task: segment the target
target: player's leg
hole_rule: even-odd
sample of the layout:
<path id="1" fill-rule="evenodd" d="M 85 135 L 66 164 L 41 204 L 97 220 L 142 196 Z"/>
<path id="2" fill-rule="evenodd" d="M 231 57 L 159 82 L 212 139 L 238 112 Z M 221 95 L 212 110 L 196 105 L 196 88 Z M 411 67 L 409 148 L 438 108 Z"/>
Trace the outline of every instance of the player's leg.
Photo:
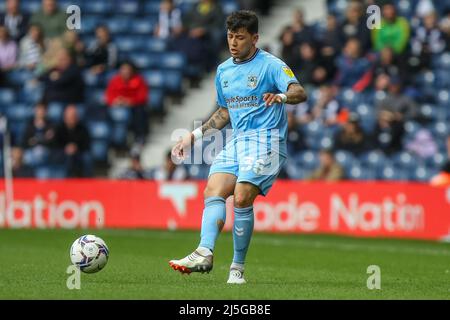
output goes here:
<path id="1" fill-rule="evenodd" d="M 205 206 L 203 213 L 201 231 L 201 240 L 197 249 L 185 258 L 178 260 L 171 260 L 169 263 L 172 268 L 183 273 L 200 272 L 209 272 L 213 266 L 213 252 L 216 241 L 225 223 L 226 213 L 225 201 L 233 193 L 237 178 L 235 175 L 227 173 L 215 173 L 209 176 L 207 185 L 204 192 Z"/>
<path id="2" fill-rule="evenodd" d="M 227 283 L 234 283 L 241 284 L 246 282 L 243 276 L 245 259 L 249 247 L 254 225 L 253 203 L 260 192 L 259 187 L 249 182 L 240 182 L 236 184 L 234 192 L 234 216 L 233 235 L 234 251 L 233 262 L 230 268 L 230 275 Z"/>

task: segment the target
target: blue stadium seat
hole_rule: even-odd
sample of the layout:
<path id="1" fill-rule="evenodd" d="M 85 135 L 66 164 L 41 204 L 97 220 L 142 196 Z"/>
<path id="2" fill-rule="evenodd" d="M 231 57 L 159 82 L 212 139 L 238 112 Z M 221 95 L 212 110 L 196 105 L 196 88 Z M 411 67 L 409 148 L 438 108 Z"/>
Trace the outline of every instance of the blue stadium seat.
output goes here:
<path id="1" fill-rule="evenodd" d="M 42 166 L 49 162 L 50 150 L 45 147 L 40 146 L 24 150 L 23 159 L 24 164 L 25 164 L 32 167 Z"/>
<path id="2" fill-rule="evenodd" d="M 50 166 L 44 166 L 36 168 L 34 172 L 35 172 L 35 177 L 38 179 L 46 180 L 47 179 L 63 179 L 67 177 L 67 169 L 62 165 L 52 165 Z"/>
<path id="3" fill-rule="evenodd" d="M 90 91 L 89 89 L 87 96 L 87 100 L 88 104 L 95 106 L 104 105 L 106 104 L 105 97 L 105 90 L 103 89 L 91 89 Z"/>
<path id="4" fill-rule="evenodd" d="M 125 16 L 116 16 L 109 18 L 106 22 L 106 24 L 112 35 L 113 34 L 124 33 L 128 31 L 130 24 L 130 20 Z"/>
<path id="5" fill-rule="evenodd" d="M 119 36 L 115 36 L 115 43 L 120 51 L 128 53 L 129 52 L 133 52 L 141 49 L 143 45 L 144 45 L 146 41 L 140 36 L 120 35 Z"/>
<path id="6" fill-rule="evenodd" d="M 135 34 L 150 35 L 153 33 L 153 30 L 156 24 L 156 20 L 148 17 L 141 19 L 133 19 L 133 21 L 130 27 L 130 32 Z"/>
<path id="7" fill-rule="evenodd" d="M 355 162 L 357 165 L 357 161 L 355 158 L 352 153 L 344 150 L 339 150 L 335 152 L 335 158 L 338 163 L 346 170 L 347 170 L 355 165 Z"/>
<path id="8" fill-rule="evenodd" d="M 5 88 L 0 88 L 0 104 L 4 104 L 5 105 L 13 103 L 15 100 L 15 94 L 13 89 Z"/>
<path id="9" fill-rule="evenodd" d="M 378 169 L 386 164 L 387 161 L 385 156 L 382 152 L 376 151 L 369 151 L 369 152 L 362 154 L 359 158 L 362 164 L 366 166 L 374 169 Z"/>
<path id="10" fill-rule="evenodd" d="M 91 143 L 91 154 L 95 162 L 107 162 L 108 158 L 108 151 L 109 145 L 108 141 L 104 140 L 93 140 Z"/>
<path id="11" fill-rule="evenodd" d="M 184 54 L 177 52 L 167 52 L 163 54 L 162 53 L 158 66 L 162 69 L 173 69 L 182 70 L 185 66 L 187 62 L 186 63 L 186 58 Z"/>
<path id="12" fill-rule="evenodd" d="M 237 11 L 239 8 L 239 6 L 237 2 L 233 0 L 229 0 L 222 2 L 222 7 L 224 14 L 228 15 L 232 13 L 233 11 Z"/>
<path id="13" fill-rule="evenodd" d="M 20 4 L 20 8 L 22 12 L 27 14 L 31 14 L 35 12 L 40 10 L 42 3 L 42 1 L 40 0 L 29 0 L 25 1 L 21 1 Z"/>
<path id="14" fill-rule="evenodd" d="M 81 24 L 81 30 L 80 30 L 82 34 L 87 34 L 92 33 L 94 32 L 96 27 L 104 22 L 104 16 L 95 15 L 91 15 L 85 14 L 87 15 L 82 15 Z M 87 46 L 91 45 L 91 42 L 88 42 L 84 41 Z M 84 5 L 82 10 L 86 9 L 85 8 Z"/>
<path id="15" fill-rule="evenodd" d="M 447 156 L 446 153 L 442 152 L 439 152 L 434 155 L 426 160 L 426 164 L 428 168 L 436 170 L 439 170 L 444 165 L 447 160 Z"/>
<path id="16" fill-rule="evenodd" d="M 164 86 L 164 72 L 159 70 L 150 70 L 143 72 L 143 74 L 142 74 L 150 88 L 151 91 L 154 88 L 163 88 Z"/>
<path id="17" fill-rule="evenodd" d="M 346 177 L 353 180 L 375 180 L 376 178 L 376 171 L 372 169 L 363 167 L 363 166 L 357 164 L 353 164 L 351 167 L 347 168 L 346 173 Z"/>
<path id="18" fill-rule="evenodd" d="M 144 43 L 143 49 L 149 52 L 154 52 L 156 53 L 165 52 L 167 48 L 167 44 L 165 40 L 153 37 L 153 38 L 146 39 L 146 40 Z"/>
<path id="19" fill-rule="evenodd" d="M 129 122 L 131 118 L 131 111 L 129 107 L 110 107 L 112 108 L 108 108 L 108 113 L 111 120 L 116 123 L 129 123 Z"/>
<path id="20" fill-rule="evenodd" d="M 149 109 L 155 111 L 163 111 L 164 109 L 164 90 L 156 88 L 151 88 L 149 94 Z"/>
<path id="21" fill-rule="evenodd" d="M 168 70 L 164 72 L 164 86 L 165 88 L 169 93 L 180 94 L 183 92 L 182 85 L 183 78 L 182 73 L 181 71 L 169 70 Z"/>
<path id="22" fill-rule="evenodd" d="M 29 107 L 24 104 L 10 104 L 6 109 L 6 114 L 9 121 L 13 121 L 17 122 L 28 121 L 33 115 L 33 109 Z"/>
<path id="23" fill-rule="evenodd" d="M 135 15 L 139 13 L 140 6 L 139 5 L 139 1 L 137 0 L 120 0 L 115 2 L 115 4 L 114 8 L 116 13 L 119 14 L 124 14 Z"/>
<path id="24" fill-rule="evenodd" d="M 439 70 L 435 71 L 435 73 L 436 78 L 435 85 L 439 88 L 443 89 L 448 88 L 450 88 L 450 70 Z"/>
<path id="25" fill-rule="evenodd" d="M 85 1 L 83 5 L 82 10 L 88 14 L 97 14 L 100 16 L 106 15 L 110 13 L 113 5 L 112 1 L 96 0 L 87 0 L 89 1 Z"/>
<path id="26" fill-rule="evenodd" d="M 131 60 L 135 63 L 138 68 L 145 69 L 154 68 L 158 67 L 158 66 L 160 62 L 160 57 L 164 54 L 138 53 L 131 53 L 129 56 Z"/>
<path id="27" fill-rule="evenodd" d="M 409 180 L 409 178 L 408 171 L 401 168 L 399 168 L 389 164 L 384 164 L 383 166 L 378 169 L 378 178 L 384 180 L 397 180 L 404 181 Z"/>
<path id="28" fill-rule="evenodd" d="M 440 55 L 432 60 L 432 64 L 433 68 L 438 70 L 441 69 L 445 69 L 449 70 L 450 68 L 450 53 L 446 52 Z"/>
<path id="29" fill-rule="evenodd" d="M 450 101 L 449 97 L 450 95 L 450 91 L 448 90 L 440 90 L 438 93 L 438 102 L 441 107 L 446 108 L 450 108 Z"/>
<path id="30" fill-rule="evenodd" d="M 434 136 L 439 138 L 440 139 L 444 140 L 450 133 L 450 123 L 445 121 L 438 121 L 437 123 L 431 124 L 429 128 Z"/>
<path id="31" fill-rule="evenodd" d="M 16 70 L 13 70 L 7 73 L 6 74 L 6 79 L 8 83 L 14 86 L 18 86 L 22 87 L 27 81 L 33 78 L 33 74 L 30 72 L 26 70 L 20 69 Z"/>
<path id="32" fill-rule="evenodd" d="M 48 104 L 47 112 L 47 116 L 50 121 L 56 123 L 61 122 L 63 117 L 63 114 L 65 106 L 63 103 L 55 102 L 53 102 Z"/>
<path id="33" fill-rule="evenodd" d="M 397 153 L 390 157 L 394 166 L 410 170 L 416 166 L 416 158 L 410 153 L 406 151 L 402 151 L 398 153 Z"/>
<path id="34" fill-rule="evenodd" d="M 420 106 L 419 111 L 420 116 L 425 119 L 433 121 L 437 120 L 444 115 L 445 117 L 445 112 L 441 109 L 439 107 L 439 110 L 436 106 L 429 104 L 424 104 Z"/>
<path id="35" fill-rule="evenodd" d="M 111 132 L 111 129 L 107 121 L 89 121 L 87 125 L 88 130 L 90 134 L 91 139 L 98 140 L 108 140 L 110 136 Z"/>
<path id="36" fill-rule="evenodd" d="M 147 1 L 144 6 L 144 11 L 146 14 L 150 14 L 155 17 L 158 16 L 160 8 L 160 2 L 158 1 Z"/>
<path id="37" fill-rule="evenodd" d="M 296 164 L 302 168 L 310 170 L 315 168 L 318 167 L 319 163 L 318 153 L 310 150 L 306 150 L 308 151 L 303 151 L 298 154 L 295 158 L 294 160 Z"/>
<path id="38" fill-rule="evenodd" d="M 113 124 L 111 130 L 110 142 L 114 145 L 117 146 L 125 146 L 126 144 L 128 133 L 128 125 L 123 123 L 119 123 L 117 124 Z"/>
<path id="39" fill-rule="evenodd" d="M 435 169 L 431 169 L 424 166 L 419 166 L 411 173 L 410 178 L 413 180 L 418 180 L 416 181 L 426 182 L 430 181 L 431 178 L 439 172 L 439 170 Z"/>

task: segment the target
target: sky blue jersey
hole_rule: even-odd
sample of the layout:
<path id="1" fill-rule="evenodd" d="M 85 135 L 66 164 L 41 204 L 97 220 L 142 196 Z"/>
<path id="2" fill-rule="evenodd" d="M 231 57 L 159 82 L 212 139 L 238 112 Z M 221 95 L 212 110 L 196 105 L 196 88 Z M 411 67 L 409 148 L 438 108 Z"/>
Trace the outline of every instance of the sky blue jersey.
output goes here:
<path id="1" fill-rule="evenodd" d="M 228 108 L 229 113 L 234 135 L 245 134 L 266 129 L 273 132 L 278 132 L 280 141 L 286 141 L 287 135 L 287 116 L 284 104 L 274 104 L 271 106 L 266 106 L 263 100 L 263 94 L 268 93 L 279 93 L 286 92 L 290 83 L 299 83 L 291 70 L 282 60 L 263 50 L 257 49 L 254 55 L 247 60 L 241 62 L 237 62 L 230 58 L 218 66 L 215 83 L 217 92 L 217 102 L 218 106 Z"/>

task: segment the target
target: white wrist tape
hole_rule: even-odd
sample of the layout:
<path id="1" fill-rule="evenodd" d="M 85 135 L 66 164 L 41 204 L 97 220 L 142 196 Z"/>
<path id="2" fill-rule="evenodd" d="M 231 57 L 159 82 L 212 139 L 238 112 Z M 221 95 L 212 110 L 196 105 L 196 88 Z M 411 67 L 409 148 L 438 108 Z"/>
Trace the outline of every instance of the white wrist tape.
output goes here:
<path id="1" fill-rule="evenodd" d="M 198 128 L 191 132 L 193 133 L 194 138 L 194 142 L 195 141 L 202 138 L 203 137 L 203 133 L 201 127 Z"/>
<path id="2" fill-rule="evenodd" d="M 287 96 L 285 94 L 281 93 L 280 93 L 276 95 L 280 97 L 281 97 L 282 101 L 282 103 L 286 103 L 287 99 Z"/>

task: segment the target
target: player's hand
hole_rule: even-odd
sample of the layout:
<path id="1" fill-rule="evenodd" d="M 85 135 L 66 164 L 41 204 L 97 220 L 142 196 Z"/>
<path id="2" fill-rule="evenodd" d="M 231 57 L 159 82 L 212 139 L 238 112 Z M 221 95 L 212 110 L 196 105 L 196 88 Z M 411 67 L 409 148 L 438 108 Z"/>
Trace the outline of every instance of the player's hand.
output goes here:
<path id="1" fill-rule="evenodd" d="M 276 94 L 272 93 L 265 93 L 263 96 L 263 101 L 265 101 L 266 106 L 270 106 L 274 103 L 282 103 L 282 98 Z"/>
<path id="2" fill-rule="evenodd" d="M 187 135 L 178 141 L 178 142 L 172 149 L 172 156 L 176 157 L 179 160 L 184 160 L 189 152 L 189 151 L 194 139 L 194 138 L 191 132 L 189 135 Z"/>

